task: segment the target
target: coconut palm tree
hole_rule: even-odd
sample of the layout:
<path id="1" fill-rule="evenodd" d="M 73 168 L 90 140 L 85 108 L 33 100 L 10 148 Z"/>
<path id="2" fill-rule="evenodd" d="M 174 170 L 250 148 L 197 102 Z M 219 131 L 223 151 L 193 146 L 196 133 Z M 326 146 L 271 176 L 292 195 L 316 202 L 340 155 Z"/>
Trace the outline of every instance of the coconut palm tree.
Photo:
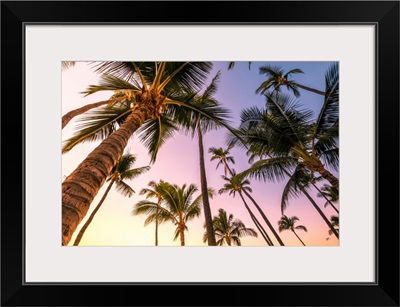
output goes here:
<path id="1" fill-rule="evenodd" d="M 331 232 L 338 238 L 339 238 L 338 234 L 333 225 L 326 216 L 315 201 L 308 192 L 310 186 L 314 186 L 319 190 L 314 183 L 313 185 L 311 180 L 314 180 L 312 173 L 308 172 L 306 168 L 299 163 L 292 174 L 287 173 L 289 178 L 284 188 L 282 194 L 281 205 L 281 209 L 282 215 L 288 205 L 288 201 L 290 197 L 299 197 L 301 194 L 306 196 L 313 206 L 317 211 L 325 222 L 329 227 Z M 338 211 L 334 206 L 334 208 L 338 213 Z"/>
<path id="2" fill-rule="evenodd" d="M 180 240 L 181 246 L 185 246 L 185 231 L 188 230 L 187 223 L 193 219 L 200 216 L 202 204 L 202 196 L 201 194 L 193 200 L 194 195 L 198 190 L 197 186 L 191 183 L 188 187 L 186 183 L 181 187 L 175 184 L 171 184 L 167 182 L 160 182 L 157 190 L 161 195 L 161 205 L 145 200 L 140 201 L 134 204 L 133 215 L 147 214 L 148 216 L 145 221 L 145 226 L 157 220 L 161 223 L 168 222 L 172 222 L 176 227 L 174 238 L 174 242 L 179 236 Z M 212 197 L 213 192 L 210 189 L 209 196 Z"/>
<path id="3" fill-rule="evenodd" d="M 250 182 L 248 179 L 243 179 L 243 177 L 236 174 L 234 170 L 232 170 L 233 176 L 229 178 L 230 177 L 222 176 L 222 178 L 227 182 L 223 185 L 225 186 L 219 190 L 219 194 L 228 193 L 234 197 L 236 193 L 238 193 L 250 215 L 252 215 L 251 211 L 243 195 L 244 191 L 247 191 L 246 197 L 247 195 L 261 215 L 263 219 L 281 246 L 285 246 L 283 242 L 267 217 L 263 211 L 251 195 L 252 189 L 248 186 Z M 271 240 L 269 238 L 271 245 L 273 245 Z"/>
<path id="4" fill-rule="evenodd" d="M 339 200 L 339 193 L 338 189 L 329 185 L 325 184 L 324 184 L 322 188 L 317 192 L 320 192 L 316 195 L 319 197 L 322 197 L 326 199 L 326 203 L 323 205 L 326 207 L 329 205 L 336 209 L 336 207 L 334 207 L 333 203 L 337 203 Z"/>
<path id="5" fill-rule="evenodd" d="M 115 184 L 117 191 L 123 195 L 129 197 L 130 197 L 136 192 L 125 182 L 128 180 L 132 180 L 137 177 L 144 173 L 151 168 L 148 166 L 137 168 L 131 168 L 136 161 L 136 156 L 129 153 L 126 153 L 118 160 L 116 164 L 112 169 L 106 181 L 110 182 L 101 199 L 85 223 L 80 230 L 75 240 L 73 245 L 78 246 L 85 232 L 90 224 L 93 220 L 96 214 L 102 205 L 113 185 Z"/>
<path id="6" fill-rule="evenodd" d="M 225 243 L 229 246 L 235 245 L 237 246 L 241 246 L 241 242 L 240 238 L 246 236 L 257 237 L 257 233 L 251 228 L 247 228 L 241 220 L 237 219 L 234 220 L 233 213 L 228 216 L 226 211 L 221 208 L 218 211 L 218 216 L 214 216 L 213 220 L 213 224 L 215 232 L 217 238 L 217 245 L 221 247 Z M 207 232 L 206 231 L 203 237 L 203 242 L 207 242 L 208 238 Z"/>
<path id="7" fill-rule="evenodd" d="M 279 232 L 281 232 L 284 230 L 291 230 L 303 245 L 304 246 L 306 246 L 304 242 L 302 241 L 298 235 L 295 230 L 302 230 L 306 232 L 307 232 L 307 228 L 305 226 L 301 225 L 295 226 L 295 223 L 300 220 L 299 219 L 297 216 L 288 217 L 285 215 L 284 214 L 278 222 L 279 228 Z"/>
<path id="8" fill-rule="evenodd" d="M 191 92 L 195 92 L 200 89 L 212 67 L 211 62 L 101 62 L 97 70 L 104 74 L 99 85 L 91 85 L 86 92 L 87 95 L 106 90 L 114 90 L 123 95 L 125 101 L 119 102 L 123 107 L 105 107 L 103 112 L 107 114 L 100 114 L 86 125 L 65 145 L 71 149 L 75 145 L 86 140 L 103 140 L 78 166 L 64 181 L 62 185 L 62 244 L 67 245 L 78 225 L 86 214 L 94 197 L 105 181 L 106 177 L 122 154 L 124 149 L 132 135 L 139 130 L 150 152 L 153 163 L 160 146 L 177 128 L 173 121 L 190 120 L 190 112 L 198 112 L 232 131 L 229 125 L 225 123 L 223 116 L 228 113 L 215 106 L 196 106 L 190 103 L 192 97 L 182 95 L 182 87 Z"/>
<path id="9" fill-rule="evenodd" d="M 232 172 L 228 164 L 228 162 L 235 164 L 235 160 L 233 156 L 229 156 L 230 150 L 234 146 L 228 146 L 225 150 L 221 147 L 218 148 L 214 147 L 209 148 L 209 153 L 212 153 L 211 161 L 218 160 L 216 167 L 217 170 L 220 165 L 224 165 L 224 175 L 227 176 L 228 171 L 232 176 Z"/>
<path id="10" fill-rule="evenodd" d="M 198 141 L 200 174 L 201 188 L 203 199 L 204 212 L 207 234 L 208 236 L 207 243 L 212 246 L 216 246 L 216 240 L 214 232 L 211 210 L 208 194 L 207 180 L 204 155 L 203 135 L 207 132 L 218 127 L 213 120 L 197 113 L 192 113 L 192 125 L 188 127 L 192 137 L 197 137 Z M 220 76 L 220 70 L 217 73 L 203 93 L 194 96 L 193 101 L 194 105 L 211 105 L 218 106 L 219 104 L 214 95 L 217 90 L 217 86 Z"/>
<path id="11" fill-rule="evenodd" d="M 229 156 L 230 150 L 233 146 L 228 146 L 228 148 L 224 149 L 221 147 L 218 148 L 214 147 L 209 148 L 209 153 L 212 153 L 211 161 L 218 159 L 219 160 L 216 167 L 217 169 L 222 163 L 224 166 L 224 175 L 226 178 L 228 171 L 231 177 L 235 175 L 229 166 L 228 162 L 235 163 L 235 160 L 233 156 Z M 249 207 L 246 207 L 254 223 L 267 243 L 271 246 L 273 244 L 266 231 L 257 218 L 253 213 Z M 242 192 L 247 196 L 250 196 L 245 188 Z"/>
<path id="12" fill-rule="evenodd" d="M 160 180 L 158 184 L 153 180 L 148 183 L 149 188 L 143 188 L 139 193 L 139 195 L 146 195 L 146 199 L 151 198 L 156 198 L 157 200 L 157 204 L 158 208 L 161 205 L 162 197 L 161 193 L 159 191 L 161 187 L 161 185 L 164 181 Z M 158 209 L 156 210 L 155 229 L 155 246 L 158 246 Z"/>
<path id="13" fill-rule="evenodd" d="M 268 90 L 272 89 L 272 93 L 273 92 L 279 93 L 282 86 L 286 86 L 288 90 L 292 91 L 295 96 L 298 97 L 300 96 L 299 88 L 324 96 L 325 92 L 321 91 L 299 84 L 292 80 L 289 80 L 290 76 L 296 74 L 303 74 L 304 72 L 299 69 L 293 69 L 287 72 L 285 72 L 283 68 L 279 66 L 275 66 L 268 64 L 259 68 L 259 74 L 266 75 L 267 79 L 257 88 L 256 93 L 264 94 Z"/>

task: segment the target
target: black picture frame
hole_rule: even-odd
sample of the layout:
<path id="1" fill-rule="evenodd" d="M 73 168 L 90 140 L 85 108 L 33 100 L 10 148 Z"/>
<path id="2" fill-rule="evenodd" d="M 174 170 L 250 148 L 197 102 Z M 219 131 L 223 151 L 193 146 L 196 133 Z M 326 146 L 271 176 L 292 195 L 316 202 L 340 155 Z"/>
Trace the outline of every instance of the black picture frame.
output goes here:
<path id="1" fill-rule="evenodd" d="M 158 1 L 1 1 L 1 197 L 1 306 L 399 306 L 399 36 L 399 1 Z M 376 138 L 376 243 L 376 282 L 371 284 L 333 283 L 302 283 L 298 284 L 280 283 L 245 283 L 221 284 L 217 283 L 123 284 L 24 284 L 24 261 L 24 156 L 24 25 L 30 23 L 57 24 L 142 23 L 201 24 L 205 23 L 230 25 L 251 23 L 266 24 L 270 23 L 285 24 L 371 24 L 376 26 Z M 158 10 L 150 9 L 157 5 Z"/>

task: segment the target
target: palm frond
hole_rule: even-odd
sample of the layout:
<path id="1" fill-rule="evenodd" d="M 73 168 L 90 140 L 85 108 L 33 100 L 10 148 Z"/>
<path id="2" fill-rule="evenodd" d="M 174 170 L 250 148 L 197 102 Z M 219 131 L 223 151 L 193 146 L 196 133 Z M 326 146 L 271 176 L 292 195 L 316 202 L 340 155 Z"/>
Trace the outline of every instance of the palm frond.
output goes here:
<path id="1" fill-rule="evenodd" d="M 123 181 L 120 180 L 115 182 L 116 186 L 116 190 L 119 192 L 124 196 L 131 197 L 135 192 L 128 184 Z"/>
<path id="2" fill-rule="evenodd" d="M 81 93 L 85 95 L 86 96 L 96 93 L 100 91 L 118 91 L 125 90 L 134 91 L 139 91 L 139 87 L 138 86 L 133 84 L 113 75 L 107 75 L 105 74 L 100 77 L 98 85 L 89 85 L 87 89 Z"/>

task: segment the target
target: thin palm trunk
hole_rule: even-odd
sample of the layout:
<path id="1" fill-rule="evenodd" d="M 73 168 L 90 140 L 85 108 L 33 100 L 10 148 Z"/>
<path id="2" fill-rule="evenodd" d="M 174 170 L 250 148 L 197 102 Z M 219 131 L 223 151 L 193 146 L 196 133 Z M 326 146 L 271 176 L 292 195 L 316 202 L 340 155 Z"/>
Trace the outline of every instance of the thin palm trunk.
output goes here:
<path id="1" fill-rule="evenodd" d="M 313 183 L 312 184 L 314 187 L 325 199 L 338 214 L 339 212 L 338 210 L 333 204 L 320 189 Z"/>
<path id="2" fill-rule="evenodd" d="M 126 99 L 125 97 L 119 97 L 119 98 L 103 101 L 98 102 L 86 105 L 82 107 L 71 111 L 62 116 L 62 129 L 75 117 L 84 113 L 90 110 L 107 104 L 119 101 Z"/>
<path id="3" fill-rule="evenodd" d="M 211 210 L 209 201 L 206 175 L 204 157 L 204 151 L 203 140 L 200 122 L 200 117 L 197 123 L 198 142 L 199 148 L 200 170 L 201 184 L 201 188 L 205 220 L 208 241 L 208 245 L 212 246 L 216 246 L 216 241 L 215 234 L 213 226 Z"/>
<path id="4" fill-rule="evenodd" d="M 329 227 L 333 234 L 338 238 L 340 237 L 330 221 L 328 219 L 316 203 L 313 199 L 303 187 L 300 187 L 305 196 L 308 198 L 314 207 L 318 212 Z"/>
<path id="5" fill-rule="evenodd" d="M 269 246 L 273 246 L 274 245 L 272 241 L 266 231 L 248 206 L 243 197 L 241 196 L 243 201 L 244 201 L 246 208 L 248 211 L 255 225 Z M 233 176 L 234 175 L 227 162 L 225 158 L 223 156 L 222 160 L 224 164 L 225 168 L 225 172 L 227 169 L 231 176 Z"/>
<path id="6" fill-rule="evenodd" d="M 226 234 L 225 239 L 228 246 L 231 246 L 231 240 L 228 234 L 227 236 Z"/>
<path id="7" fill-rule="evenodd" d="M 155 228 L 155 246 L 158 246 L 158 215 L 160 203 L 160 199 L 159 198 L 157 205 L 156 215 Z"/>
<path id="8" fill-rule="evenodd" d="M 67 245 L 76 229 L 88 211 L 91 203 L 104 183 L 107 176 L 120 157 L 121 157 L 130 137 L 143 123 L 147 119 L 151 117 L 155 112 L 155 102 L 148 98 L 144 97 L 146 101 L 137 99 L 137 108 L 132 112 L 121 126 L 92 151 L 66 179 L 62 184 L 62 245 Z"/>
<path id="9" fill-rule="evenodd" d="M 108 194 L 114 182 L 112 179 L 104 194 L 96 207 L 91 214 L 89 218 L 83 226 L 79 232 L 77 236 L 73 245 L 74 246 L 78 246 L 86 230 L 94 218 L 94 217 L 102 205 Z"/>
<path id="10" fill-rule="evenodd" d="M 296 86 L 305 90 L 321 95 L 325 96 L 325 92 L 308 87 L 294 82 L 287 82 L 294 86 Z"/>
<path id="11" fill-rule="evenodd" d="M 261 225 L 256 218 L 249 207 L 240 190 L 239 193 L 239 194 L 247 210 L 255 223 L 258 229 L 259 225 L 261 228 Z M 272 241 L 269 237 L 265 230 L 263 229 L 265 236 L 264 238 L 269 246 L 274 246 L 274 245 Z M 260 231 L 262 234 L 264 233 Z M 258 222 L 255 222 L 256 221 Z"/>
<path id="12" fill-rule="evenodd" d="M 281 246 L 285 246 L 285 245 L 281 239 L 264 213 L 257 203 L 248 192 L 244 190 L 243 192 L 245 193 L 248 198 L 252 201 L 254 205 L 257 209 L 270 229 Z"/>
<path id="13" fill-rule="evenodd" d="M 292 231 L 299 240 L 303 245 L 304 246 L 306 246 L 304 243 L 293 229 Z"/>

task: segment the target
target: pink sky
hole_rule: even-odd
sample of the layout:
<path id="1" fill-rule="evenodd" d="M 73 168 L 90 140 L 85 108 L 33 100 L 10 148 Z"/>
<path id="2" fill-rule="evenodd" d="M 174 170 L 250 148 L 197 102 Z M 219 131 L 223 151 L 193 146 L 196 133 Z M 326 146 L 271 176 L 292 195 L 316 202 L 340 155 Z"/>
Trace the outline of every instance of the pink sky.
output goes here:
<path id="1" fill-rule="evenodd" d="M 151 170 L 128 183 L 137 193 L 130 198 L 123 197 L 114 188 L 110 193 L 80 242 L 80 246 L 154 246 L 154 223 L 144 227 L 145 216 L 131 216 L 133 204 L 143 199 L 138 192 L 152 180 L 162 180 L 180 185 L 194 183 L 200 188 L 200 181 L 197 140 L 177 133 L 160 150 L 155 164 L 151 166 Z M 253 92 L 262 81 L 263 76 L 259 76 L 256 62 L 249 71 L 246 63 L 238 63 L 233 70 L 222 69 L 221 81 L 218 92 L 218 98 L 221 104 L 231 109 L 236 120 L 242 108 L 253 105 L 263 106 L 263 98 Z M 85 104 L 108 99 L 113 93 L 104 92 L 85 97 L 79 93 L 85 90 L 89 84 L 97 84 L 98 76 L 86 63 L 77 63 L 75 67 L 62 72 L 62 114 Z M 299 217 L 298 225 L 307 226 L 308 232 L 298 231 L 299 235 L 307 246 L 338 245 L 338 241 L 334 235 L 328 236 L 328 227 L 306 197 L 291 199 L 285 215 Z M 260 182 L 252 180 L 253 197 L 263 209 L 278 232 L 277 221 L 281 218 L 280 201 L 284 183 Z M 204 143 L 206 167 L 208 185 L 218 191 L 225 184 L 221 178 L 223 167 L 216 169 L 216 161 L 210 162 L 211 155 L 207 152 L 209 147 L 225 147 L 225 139 L 226 129 L 204 134 Z M 246 226 L 257 230 L 244 207 L 239 196 L 233 197 L 227 194 L 217 195 L 210 201 L 213 216 L 222 208 L 244 222 Z M 306 73 L 295 79 L 300 83 L 323 90 L 325 63 L 309 65 L 305 63 L 292 64 L 287 69 L 300 68 Z M 100 142 L 79 144 L 62 157 L 62 176 L 68 176 L 77 166 Z M 188 222 L 189 231 L 185 232 L 185 242 L 187 246 L 206 246 L 202 241 L 204 230 L 204 216 Z M 137 139 L 132 138 L 127 147 L 130 153 L 138 155 L 135 167 L 148 166 L 150 159 L 146 150 Z M 173 241 L 174 226 L 167 223 L 159 226 L 159 246 L 180 246 L 179 240 Z M 245 152 L 239 149 L 231 149 L 231 155 L 235 157 L 236 164 L 232 166 L 238 173 L 249 166 Z M 317 111 L 322 104 L 323 98 L 318 95 L 301 91 L 300 100 Z M 96 196 L 86 217 L 75 232 L 69 244 L 72 245 L 78 232 L 104 193 L 106 186 L 105 184 Z M 286 246 L 302 246 L 297 238 L 289 231 L 283 231 L 280 235 Z M 267 246 L 260 235 L 258 238 L 246 237 L 241 239 L 243 246 Z M 324 199 L 316 197 L 315 191 L 310 193 L 328 218 L 336 212 L 329 207 L 324 208 Z M 71 121 L 62 131 L 62 141 L 68 139 L 74 131 L 75 121 Z M 279 246 L 272 234 L 263 223 L 275 245 Z M 216 69 L 228 67 L 226 62 Z M 261 222 L 261 217 L 256 214 Z M 215 70 L 210 76 L 214 76 Z"/>

